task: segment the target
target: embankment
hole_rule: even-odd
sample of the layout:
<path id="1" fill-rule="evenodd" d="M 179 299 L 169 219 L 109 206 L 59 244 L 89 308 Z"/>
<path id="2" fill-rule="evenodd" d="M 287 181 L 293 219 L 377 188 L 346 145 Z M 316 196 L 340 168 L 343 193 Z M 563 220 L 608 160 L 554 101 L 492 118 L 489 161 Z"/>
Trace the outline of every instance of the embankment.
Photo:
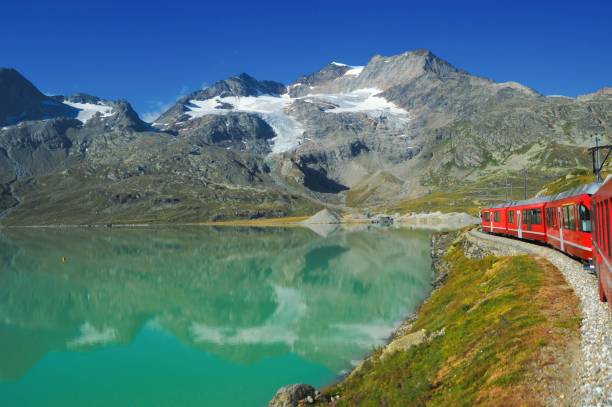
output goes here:
<path id="1" fill-rule="evenodd" d="M 467 238 L 467 232 L 438 234 L 433 242 L 432 258 L 436 273 L 434 283 L 437 287 L 415 316 L 400 327 L 388 345 L 377 350 L 349 375 L 340 382 L 325 389 L 315 400 L 315 404 L 340 406 L 371 405 L 403 406 L 408 405 L 577 405 L 581 397 L 576 387 L 575 367 L 580 361 L 580 302 L 558 269 L 542 257 L 529 254 L 510 256 L 494 256 L 487 247 Z"/>

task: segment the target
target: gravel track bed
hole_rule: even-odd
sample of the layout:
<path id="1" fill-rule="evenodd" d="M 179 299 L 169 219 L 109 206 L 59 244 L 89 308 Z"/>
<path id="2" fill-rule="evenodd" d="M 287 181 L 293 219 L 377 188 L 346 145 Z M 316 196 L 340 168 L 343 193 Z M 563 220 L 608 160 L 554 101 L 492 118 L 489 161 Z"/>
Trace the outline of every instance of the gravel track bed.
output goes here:
<path id="1" fill-rule="evenodd" d="M 477 231 L 470 231 L 467 238 L 473 243 L 484 246 L 495 254 L 504 256 L 525 253 L 536 254 L 547 259 L 561 271 L 567 281 L 573 288 L 580 301 L 582 314 L 581 340 L 582 365 L 578 369 L 579 383 L 576 384 L 576 391 L 579 392 L 580 406 L 612 406 L 612 313 L 608 308 L 608 304 L 599 302 L 598 288 L 596 276 L 585 271 L 580 263 L 560 252 L 550 248 L 503 237 L 490 235 Z"/>

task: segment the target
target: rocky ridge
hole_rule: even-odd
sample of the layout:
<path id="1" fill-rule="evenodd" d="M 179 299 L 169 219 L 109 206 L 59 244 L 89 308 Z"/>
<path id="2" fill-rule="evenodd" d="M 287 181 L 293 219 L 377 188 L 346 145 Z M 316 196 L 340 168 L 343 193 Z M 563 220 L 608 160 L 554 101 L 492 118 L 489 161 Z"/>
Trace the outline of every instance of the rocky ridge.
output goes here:
<path id="1" fill-rule="evenodd" d="M 536 187 L 573 168 L 589 167 L 586 149 L 594 132 L 602 135 L 606 143 L 612 133 L 612 99 L 609 89 L 576 98 L 546 97 L 529 88 L 514 82 L 501 83 L 471 75 L 424 49 L 389 57 L 375 56 L 362 68 L 334 62 L 287 85 L 241 74 L 185 96 L 151 125 L 142 121 L 126 101 L 110 101 L 86 94 L 47 97 L 13 69 L 1 69 L 0 74 L 0 167 L 0 212 L 10 208 L 16 223 L 35 221 L 30 215 L 40 201 L 61 201 L 86 214 L 79 221 L 108 221 L 113 217 L 156 221 L 267 216 L 311 213 L 323 204 L 338 207 L 388 206 L 438 191 L 476 197 L 480 184 L 496 189 L 503 178 L 516 179 L 526 167 L 534 174 L 532 182 Z M 87 199 L 75 199 L 75 191 L 83 184 L 92 187 Z M 66 214 L 49 207 L 55 220 Z M 54 222 L 37 216 L 37 221 Z"/>

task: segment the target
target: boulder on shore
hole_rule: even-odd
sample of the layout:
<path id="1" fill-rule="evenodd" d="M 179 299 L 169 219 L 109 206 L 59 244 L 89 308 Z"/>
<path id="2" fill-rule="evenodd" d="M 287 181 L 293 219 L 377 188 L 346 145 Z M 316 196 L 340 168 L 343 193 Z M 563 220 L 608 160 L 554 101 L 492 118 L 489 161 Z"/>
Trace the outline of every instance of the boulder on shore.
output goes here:
<path id="1" fill-rule="evenodd" d="M 304 224 L 337 224 L 341 223 L 341 219 L 340 215 L 327 209 L 323 209 L 308 219 L 302 222 Z"/>
<path id="2" fill-rule="evenodd" d="M 296 407 L 300 401 L 310 397 L 313 401 L 317 393 L 316 392 L 315 388 L 306 384 L 294 384 L 292 385 L 284 386 L 277 391 L 273 399 L 269 402 L 268 407 Z"/>

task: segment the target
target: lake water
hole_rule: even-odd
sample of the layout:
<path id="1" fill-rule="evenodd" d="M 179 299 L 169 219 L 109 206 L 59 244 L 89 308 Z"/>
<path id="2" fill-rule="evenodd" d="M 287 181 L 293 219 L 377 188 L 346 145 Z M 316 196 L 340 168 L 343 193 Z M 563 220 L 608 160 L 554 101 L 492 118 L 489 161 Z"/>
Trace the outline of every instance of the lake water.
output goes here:
<path id="1" fill-rule="evenodd" d="M 385 230 L 335 231 L 325 237 L 303 228 L 212 228 L 185 229 L 12 229 L 0 231 L 0 406 L 265 406 L 279 386 L 302 381 L 319 387 L 330 383 L 387 338 L 397 324 L 429 295 L 431 277 L 428 233 L 406 230 Z"/>

